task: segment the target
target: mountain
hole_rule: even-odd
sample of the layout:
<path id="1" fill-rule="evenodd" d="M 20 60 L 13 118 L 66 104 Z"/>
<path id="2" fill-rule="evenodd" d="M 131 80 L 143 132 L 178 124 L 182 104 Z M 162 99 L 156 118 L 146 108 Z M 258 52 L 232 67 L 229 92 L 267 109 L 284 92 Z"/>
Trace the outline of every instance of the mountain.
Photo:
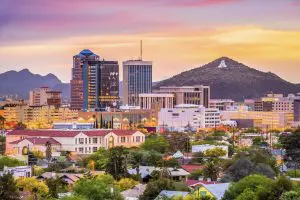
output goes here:
<path id="1" fill-rule="evenodd" d="M 168 79 L 162 81 L 155 85 L 153 89 L 157 89 L 162 86 L 178 86 L 207 85 L 211 87 L 211 98 L 229 98 L 238 101 L 248 98 L 257 98 L 262 96 L 271 91 L 275 93 L 282 93 L 286 95 L 290 93 L 296 93 L 300 92 L 300 84 L 294 84 L 282 79 L 278 76 L 270 72 L 262 72 L 231 59 L 227 57 L 221 57 L 203 66 L 187 71 L 183 72 Z"/>
<path id="2" fill-rule="evenodd" d="M 67 83 L 62 83 L 55 75 L 50 73 L 45 76 L 43 76 L 36 74 L 31 73 L 28 69 L 24 69 L 22 70 L 17 72 L 12 70 L 0 74 L 0 96 L 7 95 L 17 95 L 21 98 L 28 98 L 30 89 L 31 90 L 42 86 L 47 86 L 55 90 L 59 90 L 62 91 L 62 96 L 66 98 L 70 97 L 70 85 Z"/>

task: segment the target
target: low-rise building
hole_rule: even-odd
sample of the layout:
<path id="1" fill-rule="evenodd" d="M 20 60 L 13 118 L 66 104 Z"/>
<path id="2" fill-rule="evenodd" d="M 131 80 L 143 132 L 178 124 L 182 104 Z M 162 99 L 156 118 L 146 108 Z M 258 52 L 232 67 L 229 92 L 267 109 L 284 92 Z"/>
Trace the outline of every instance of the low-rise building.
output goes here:
<path id="1" fill-rule="evenodd" d="M 243 120 L 253 120 L 253 127 L 258 127 L 264 129 L 283 129 L 291 127 L 292 124 L 294 120 L 294 117 L 293 112 L 278 112 L 272 111 L 274 112 L 266 111 L 267 112 L 261 111 L 221 111 L 220 115 L 222 120 L 232 120 L 236 121 Z"/>
<path id="2" fill-rule="evenodd" d="M 4 166 L 3 171 L 4 172 L 0 172 L 0 176 L 4 174 L 10 173 L 11 174 L 16 178 L 27 177 L 31 177 L 32 175 L 32 167 L 30 166 L 20 166 L 10 167 Z"/>
<path id="3" fill-rule="evenodd" d="M 174 94 L 170 94 L 166 93 L 167 94 L 159 93 L 147 93 L 145 94 L 139 94 L 139 105 L 141 109 L 154 109 L 169 108 L 173 108 L 174 100 Z"/>
<path id="4" fill-rule="evenodd" d="M 48 142 L 51 144 L 54 152 L 66 151 L 70 151 L 79 154 L 90 154 L 97 151 L 99 148 L 103 148 L 107 149 L 116 146 L 133 147 L 141 145 L 145 140 L 145 135 L 139 131 L 127 130 L 60 130 L 56 130 L 51 129 L 47 130 L 14 130 L 7 133 L 6 140 L 6 154 L 22 154 L 26 148 L 28 151 L 39 150 L 44 154 L 46 149 L 44 144 Z"/>
<path id="5" fill-rule="evenodd" d="M 7 106 L 9 107 L 4 107 L 4 112 L 3 116 L 4 116 L 6 122 L 13 122 L 17 123 L 20 122 L 24 123 L 27 127 L 32 129 L 45 128 L 51 128 L 53 123 L 58 122 L 72 122 L 77 121 L 78 117 L 78 111 L 76 110 L 70 110 L 72 109 L 66 107 L 44 106 Z"/>
<path id="6" fill-rule="evenodd" d="M 161 87 L 157 90 L 152 91 L 155 93 L 167 93 L 174 94 L 174 105 L 183 104 L 190 104 L 201 105 L 207 108 L 209 107 L 210 101 L 210 86 L 197 85 L 195 86 L 165 86 Z"/>
<path id="7" fill-rule="evenodd" d="M 186 129 L 190 129 L 195 130 L 199 128 L 212 128 L 216 127 L 220 125 L 220 113 L 218 109 L 206 108 L 202 106 L 187 104 L 176 105 L 174 109 L 161 109 L 158 115 L 158 125 L 164 129 L 167 129 L 173 131 L 182 131 Z"/>
<path id="8" fill-rule="evenodd" d="M 212 108 L 217 109 L 221 111 L 225 110 L 229 110 L 227 109 L 230 108 L 234 105 L 234 101 L 231 99 L 211 99 L 209 103 L 209 108 Z"/>

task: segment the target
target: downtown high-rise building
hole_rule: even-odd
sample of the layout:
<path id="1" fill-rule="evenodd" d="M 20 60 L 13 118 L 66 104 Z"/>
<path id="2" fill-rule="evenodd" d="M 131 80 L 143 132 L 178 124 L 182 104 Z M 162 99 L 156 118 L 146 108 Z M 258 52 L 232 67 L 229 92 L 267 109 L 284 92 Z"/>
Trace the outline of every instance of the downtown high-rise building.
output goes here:
<path id="1" fill-rule="evenodd" d="M 114 105 L 114 103 L 118 101 L 119 97 L 119 66 L 117 61 L 111 61 L 101 60 L 99 56 L 87 49 L 85 49 L 78 54 L 73 57 L 72 79 L 71 82 L 71 108 L 85 111 L 98 109 L 103 108 Z"/>
<path id="2" fill-rule="evenodd" d="M 135 106 L 139 105 L 139 94 L 151 93 L 152 91 L 152 61 L 134 60 L 123 61 L 123 104 L 126 105 L 130 105 Z"/>

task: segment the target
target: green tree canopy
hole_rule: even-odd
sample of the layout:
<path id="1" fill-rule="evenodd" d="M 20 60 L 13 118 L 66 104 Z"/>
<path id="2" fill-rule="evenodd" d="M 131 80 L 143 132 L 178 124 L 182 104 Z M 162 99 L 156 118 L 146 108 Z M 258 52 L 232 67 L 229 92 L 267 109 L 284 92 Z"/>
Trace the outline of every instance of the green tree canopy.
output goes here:
<path id="1" fill-rule="evenodd" d="M 174 182 L 172 180 L 164 178 L 160 178 L 160 179 L 152 181 L 148 183 L 145 190 L 143 194 L 140 198 L 140 200 L 144 200 L 155 199 L 162 190 L 175 190 Z"/>
<path id="2" fill-rule="evenodd" d="M 127 149 L 121 146 L 119 146 L 109 149 L 108 156 L 108 162 L 106 165 L 106 172 L 112 175 L 116 180 L 120 180 L 121 178 L 126 177 L 127 173 L 127 167 L 128 155 L 129 153 Z"/>
<path id="3" fill-rule="evenodd" d="M 160 153 L 166 153 L 169 147 L 169 144 L 165 138 L 166 137 L 160 136 L 149 136 L 141 146 L 142 149 L 149 151 L 156 151 Z"/>
<path id="4" fill-rule="evenodd" d="M 233 183 L 225 193 L 223 199 L 224 200 L 231 200 L 235 199 L 246 200 L 250 199 L 261 200 L 272 200 L 279 199 L 282 194 L 292 189 L 292 183 L 287 178 L 283 177 L 278 178 L 277 180 L 273 180 L 261 175 L 251 175 L 242 179 L 238 182 L 237 183 Z"/>
<path id="5" fill-rule="evenodd" d="M 109 200 L 121 200 L 122 198 L 118 189 L 114 184 L 114 180 L 112 176 L 110 175 L 102 175 L 100 176 L 96 176 L 84 178 L 77 181 L 75 185 L 74 190 L 75 195 L 79 195 L 89 200 L 98 200 L 102 199 Z"/>
<path id="6" fill-rule="evenodd" d="M 2 176 L 0 176 L 0 199 L 7 200 L 19 200 L 20 198 L 20 197 L 17 186 L 16 187 L 16 182 L 11 174 L 5 174 Z"/>
<path id="7" fill-rule="evenodd" d="M 24 162 L 17 159 L 6 156 L 0 156 L 0 170 L 3 170 L 4 166 L 11 167 L 20 166 L 24 166 L 25 164 Z"/>

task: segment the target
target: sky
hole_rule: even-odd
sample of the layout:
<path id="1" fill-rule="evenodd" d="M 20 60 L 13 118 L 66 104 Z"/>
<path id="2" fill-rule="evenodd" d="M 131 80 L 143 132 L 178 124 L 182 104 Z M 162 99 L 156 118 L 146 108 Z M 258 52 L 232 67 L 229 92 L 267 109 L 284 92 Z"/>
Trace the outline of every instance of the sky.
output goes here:
<path id="1" fill-rule="evenodd" d="M 300 83 L 300 0 L 80 0 L 0 0 L 0 73 L 10 70 L 19 70 L 27 68 L 34 73 L 45 75 L 49 73 L 53 73 L 64 82 L 69 82 L 71 77 L 72 57 L 83 49 L 89 49 L 106 60 L 118 60 L 122 76 L 122 62 L 129 59 L 136 59 L 140 57 L 140 40 L 143 40 L 143 59 L 153 61 L 153 80 L 158 81 L 172 76 L 184 71 L 201 66 L 221 56 L 227 56 L 254 68 L 266 72 L 270 71 L 293 83 Z"/>

